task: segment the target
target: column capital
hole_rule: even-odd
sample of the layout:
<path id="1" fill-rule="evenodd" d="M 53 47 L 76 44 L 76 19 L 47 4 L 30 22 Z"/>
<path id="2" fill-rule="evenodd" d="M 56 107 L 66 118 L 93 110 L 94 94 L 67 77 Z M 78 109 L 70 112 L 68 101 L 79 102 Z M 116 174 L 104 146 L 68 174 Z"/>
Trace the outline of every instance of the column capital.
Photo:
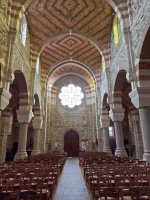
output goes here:
<path id="1" fill-rule="evenodd" d="M 15 78 L 15 76 L 13 72 L 11 72 L 13 71 L 9 69 L 4 75 L 5 82 L 6 81 L 10 83 L 10 84 L 13 83 L 13 82 Z"/>
<path id="2" fill-rule="evenodd" d="M 17 112 L 17 118 L 20 124 L 21 123 L 29 123 L 31 121 L 33 114 L 34 113 L 30 110 L 19 110 L 15 111 Z"/>
<path id="3" fill-rule="evenodd" d="M 0 88 L 0 110 L 4 110 L 7 106 L 9 103 L 9 101 L 12 96 L 8 91 L 3 88 Z"/>
<path id="4" fill-rule="evenodd" d="M 110 116 L 112 120 L 112 121 L 116 122 L 114 121 L 123 121 L 124 117 L 124 113 L 125 109 L 119 108 L 121 109 L 111 109 L 109 112 Z"/>
<path id="5" fill-rule="evenodd" d="M 150 88 L 148 87 L 143 87 L 141 88 L 139 87 L 135 89 L 129 93 L 129 95 L 131 99 L 131 101 L 136 108 L 138 109 L 144 107 L 150 107 Z"/>
<path id="6" fill-rule="evenodd" d="M 110 124 L 110 119 L 104 119 L 100 118 L 100 124 L 101 128 L 108 128 Z"/>
<path id="7" fill-rule="evenodd" d="M 40 120 L 38 120 L 36 119 L 32 121 L 33 129 L 42 129 L 43 120 L 38 119 Z"/>

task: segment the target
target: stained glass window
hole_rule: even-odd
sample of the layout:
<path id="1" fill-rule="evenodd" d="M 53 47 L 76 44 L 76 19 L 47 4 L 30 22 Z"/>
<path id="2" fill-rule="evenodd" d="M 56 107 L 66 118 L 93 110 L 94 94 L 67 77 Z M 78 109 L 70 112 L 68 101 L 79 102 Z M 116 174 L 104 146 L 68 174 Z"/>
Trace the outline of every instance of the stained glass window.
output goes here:
<path id="1" fill-rule="evenodd" d="M 67 85 L 69 86 L 65 86 L 61 88 L 61 92 L 58 94 L 60 95 L 58 95 L 61 100 L 61 104 L 65 106 L 68 106 L 69 108 L 73 108 L 77 105 L 80 105 L 82 102 L 83 97 L 84 99 L 84 95 L 81 89 L 81 87 L 77 86 L 75 86 L 72 84 Z"/>
<path id="2" fill-rule="evenodd" d="M 113 127 L 109 127 L 109 135 L 110 137 L 114 137 L 114 131 Z"/>
<path id="3" fill-rule="evenodd" d="M 22 17 L 21 28 L 21 32 L 20 37 L 23 44 L 25 47 L 26 42 L 27 28 L 27 22 L 25 14 L 24 13 Z"/>
<path id="4" fill-rule="evenodd" d="M 114 18 L 113 27 L 114 32 L 114 36 L 115 46 L 117 47 L 118 44 L 120 39 L 119 30 L 118 22 L 118 18 L 117 13 Z"/>
<path id="5" fill-rule="evenodd" d="M 103 57 L 102 59 L 102 65 L 103 73 L 105 73 L 105 65 Z"/>

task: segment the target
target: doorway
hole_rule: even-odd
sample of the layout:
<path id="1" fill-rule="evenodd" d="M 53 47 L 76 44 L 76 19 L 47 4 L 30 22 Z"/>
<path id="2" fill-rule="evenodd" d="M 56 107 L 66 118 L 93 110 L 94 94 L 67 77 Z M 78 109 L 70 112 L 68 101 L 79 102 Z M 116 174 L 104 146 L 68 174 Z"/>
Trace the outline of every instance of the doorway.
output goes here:
<path id="1" fill-rule="evenodd" d="M 78 133 L 74 130 L 70 130 L 66 132 L 64 139 L 64 152 L 67 152 L 67 157 L 78 157 L 79 155 L 79 137 Z"/>

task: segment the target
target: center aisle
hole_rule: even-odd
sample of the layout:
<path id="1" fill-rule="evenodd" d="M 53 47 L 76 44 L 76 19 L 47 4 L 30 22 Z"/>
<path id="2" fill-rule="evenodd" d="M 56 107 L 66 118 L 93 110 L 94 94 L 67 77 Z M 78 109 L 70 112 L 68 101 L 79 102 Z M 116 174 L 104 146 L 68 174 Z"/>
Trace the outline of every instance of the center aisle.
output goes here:
<path id="1" fill-rule="evenodd" d="M 79 166 L 79 159 L 77 158 L 67 158 L 66 163 L 63 170 L 58 186 L 54 197 L 54 200 L 91 200 L 90 196 L 86 187 L 83 176 L 81 172 L 81 170 Z"/>

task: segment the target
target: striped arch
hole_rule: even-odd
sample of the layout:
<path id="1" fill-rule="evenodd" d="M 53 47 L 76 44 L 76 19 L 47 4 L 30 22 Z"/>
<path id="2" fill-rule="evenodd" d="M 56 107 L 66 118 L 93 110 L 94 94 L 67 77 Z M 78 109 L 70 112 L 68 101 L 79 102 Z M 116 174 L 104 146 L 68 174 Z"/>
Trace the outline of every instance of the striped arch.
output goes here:
<path id="1" fill-rule="evenodd" d="M 19 94 L 20 98 L 19 105 L 19 110 L 27 110 L 29 105 L 29 97 L 28 92 L 27 85 L 24 74 L 19 70 L 17 70 L 14 72 L 15 76 L 15 77 L 18 83 L 20 95 Z"/>
<path id="2" fill-rule="evenodd" d="M 109 109 L 105 107 L 107 106 L 105 105 L 109 104 L 107 102 L 108 94 L 106 93 L 104 93 L 102 100 L 101 109 L 100 114 L 101 112 L 101 119 L 103 119 L 108 118 L 109 114 Z"/>
<path id="3" fill-rule="evenodd" d="M 139 42 L 137 52 L 136 54 L 135 69 L 137 77 L 137 81 L 138 87 L 150 87 L 150 45 L 149 47 L 150 39 L 150 16 L 149 19 L 144 28 L 144 30 Z"/>
<path id="4" fill-rule="evenodd" d="M 34 97 L 35 103 L 33 107 L 34 114 L 34 118 L 39 118 L 41 115 L 40 116 L 41 112 L 40 114 L 41 110 L 40 102 L 38 94 L 34 94 Z"/>
<path id="5" fill-rule="evenodd" d="M 114 108 L 118 109 L 122 108 L 122 92 L 124 84 L 125 83 L 127 82 L 126 77 L 126 71 L 124 70 L 120 70 L 117 75 L 116 78 L 114 86 L 114 88 L 112 88 L 112 102 L 111 100 L 112 104 L 111 102 L 112 109 L 116 109 Z"/>

